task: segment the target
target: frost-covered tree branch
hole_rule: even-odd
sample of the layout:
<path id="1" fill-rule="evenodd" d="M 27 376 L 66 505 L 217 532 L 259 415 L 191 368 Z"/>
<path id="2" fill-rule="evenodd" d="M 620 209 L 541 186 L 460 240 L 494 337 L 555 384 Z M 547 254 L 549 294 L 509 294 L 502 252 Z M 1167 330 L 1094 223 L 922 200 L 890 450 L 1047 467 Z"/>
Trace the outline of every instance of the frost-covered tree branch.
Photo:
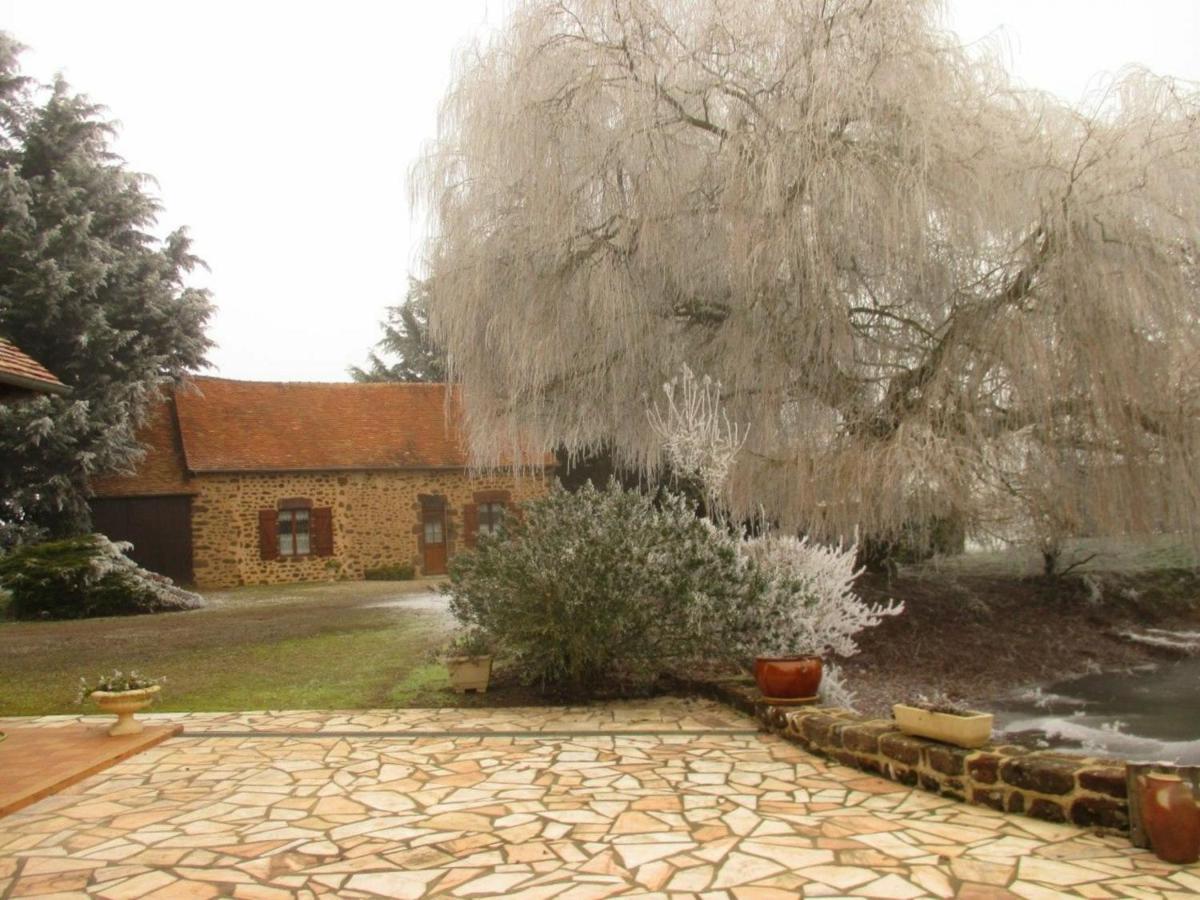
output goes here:
<path id="1" fill-rule="evenodd" d="M 731 468 L 747 437 L 740 425 L 731 423 L 721 403 L 720 396 L 721 385 L 707 376 L 698 379 L 684 363 L 680 375 L 663 385 L 666 402 L 665 410 L 660 410 L 656 402 L 647 412 L 652 431 L 661 439 L 663 452 L 674 474 L 697 480 L 703 487 L 709 499 L 710 509 L 719 501 Z"/>
<path id="2" fill-rule="evenodd" d="M 989 49 L 967 51 L 943 29 L 935 0 L 840 0 L 836 3 L 660 0 L 526 0 L 499 33 L 464 57 L 442 111 L 438 137 L 416 174 L 416 190 L 433 217 L 427 264 L 440 287 L 430 324 L 463 388 L 474 458 L 486 463 L 523 445 L 532 455 L 563 442 L 571 452 L 614 446 L 625 464 L 653 468 L 661 442 L 630 409 L 687 365 L 719 382 L 729 420 L 748 428 L 745 446 L 727 475 L 732 514 L 765 512 L 783 528 L 831 540 L 859 525 L 867 536 L 896 534 L 913 521 L 949 515 L 981 527 L 1000 512 L 1031 534 L 1043 490 L 1095 534 L 1146 528 L 1195 531 L 1200 517 L 1200 335 L 1195 314 L 1200 236 L 1200 103 L 1194 86 L 1129 69 L 1080 109 L 1014 86 Z"/>

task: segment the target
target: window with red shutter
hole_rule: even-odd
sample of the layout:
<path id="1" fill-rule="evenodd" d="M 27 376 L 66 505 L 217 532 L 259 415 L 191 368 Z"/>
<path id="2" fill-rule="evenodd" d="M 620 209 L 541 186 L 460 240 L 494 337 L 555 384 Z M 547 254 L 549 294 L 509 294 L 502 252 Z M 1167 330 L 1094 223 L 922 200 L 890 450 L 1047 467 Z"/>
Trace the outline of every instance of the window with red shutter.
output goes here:
<path id="1" fill-rule="evenodd" d="M 312 550 L 315 556 L 324 557 L 332 556 L 334 551 L 332 521 L 332 509 L 328 507 L 315 507 L 311 510 Z"/>
<path id="2" fill-rule="evenodd" d="M 466 504 L 463 508 L 463 514 L 464 537 L 465 543 L 468 548 L 474 548 L 476 541 L 476 537 L 478 529 L 478 507 L 474 504 Z"/>
<path id="3" fill-rule="evenodd" d="M 277 511 L 272 509 L 267 509 L 259 511 L 259 541 L 260 557 L 265 560 L 278 558 Z"/>
<path id="4" fill-rule="evenodd" d="M 479 534 L 492 536 L 498 533 L 507 509 L 507 503 L 500 501 L 488 501 L 477 505 L 477 517 L 478 521 L 477 528 Z"/>
<path id="5" fill-rule="evenodd" d="M 477 491 L 473 496 L 474 503 L 464 506 L 464 519 L 467 535 L 467 545 L 471 547 L 475 546 L 479 535 L 493 535 L 497 533 L 504 518 L 510 511 L 510 495 L 508 491 Z"/>

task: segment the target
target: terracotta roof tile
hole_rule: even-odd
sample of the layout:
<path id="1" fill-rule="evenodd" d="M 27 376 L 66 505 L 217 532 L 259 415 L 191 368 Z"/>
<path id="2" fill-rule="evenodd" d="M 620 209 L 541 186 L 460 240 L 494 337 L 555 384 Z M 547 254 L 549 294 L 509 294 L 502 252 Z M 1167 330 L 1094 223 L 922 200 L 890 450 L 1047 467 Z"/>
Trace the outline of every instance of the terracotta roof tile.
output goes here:
<path id="1" fill-rule="evenodd" d="M 54 392 L 63 392 L 67 387 L 56 377 L 40 364 L 7 340 L 0 338 L 0 383 L 10 384 L 35 390 L 39 389 Z"/>
<path id="2" fill-rule="evenodd" d="M 427 468 L 462 468 L 468 463 L 458 428 L 460 417 L 457 402 L 446 403 L 447 391 L 445 384 L 283 383 L 239 381 L 215 378 L 198 378 L 176 391 L 175 402 L 187 469 L 193 472 Z"/>
<path id="3" fill-rule="evenodd" d="M 462 466 L 465 460 L 454 429 L 446 423 L 445 386 L 424 384 L 278 383 L 197 378 L 176 392 L 176 402 L 187 468 L 193 472 L 309 470 Z"/>
<path id="4" fill-rule="evenodd" d="M 141 496 L 195 493 L 195 489 L 189 478 L 184 465 L 182 447 L 172 400 L 168 398 L 152 407 L 148 420 L 138 433 L 138 439 L 146 447 L 146 454 L 138 464 L 135 475 L 111 475 L 91 479 L 92 491 L 99 496 Z"/>
<path id="5" fill-rule="evenodd" d="M 138 437 L 148 450 L 135 475 L 104 476 L 91 480 L 97 496 L 128 496 L 195 493 L 191 474 L 235 472 L 319 471 L 424 468 L 464 468 L 467 461 L 457 428 L 459 416 L 456 403 L 447 408 L 445 384 L 287 383 L 251 382 L 197 376 L 155 407 Z M 552 455 L 543 460 L 548 467 L 555 464 Z"/>

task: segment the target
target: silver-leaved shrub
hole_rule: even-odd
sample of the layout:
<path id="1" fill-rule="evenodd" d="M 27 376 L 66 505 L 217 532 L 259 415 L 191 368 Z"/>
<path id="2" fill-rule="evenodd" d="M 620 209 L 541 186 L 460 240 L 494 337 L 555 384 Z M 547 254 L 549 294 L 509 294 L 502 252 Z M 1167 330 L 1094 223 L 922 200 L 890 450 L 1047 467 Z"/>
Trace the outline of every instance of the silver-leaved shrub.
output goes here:
<path id="1" fill-rule="evenodd" d="M 612 483 L 602 491 L 589 484 L 574 494 L 558 489 L 523 505 L 521 514 L 509 518 L 499 536 L 481 538 L 475 552 L 458 554 L 451 564 L 448 591 L 452 612 L 464 626 L 481 628 L 494 639 L 522 680 L 550 694 L 583 695 L 602 690 L 626 692 L 642 689 L 683 663 L 731 658 L 744 643 L 733 631 L 744 622 L 742 606 L 756 589 L 757 580 L 735 537 L 699 517 L 684 500 L 668 495 L 655 499 Z"/>

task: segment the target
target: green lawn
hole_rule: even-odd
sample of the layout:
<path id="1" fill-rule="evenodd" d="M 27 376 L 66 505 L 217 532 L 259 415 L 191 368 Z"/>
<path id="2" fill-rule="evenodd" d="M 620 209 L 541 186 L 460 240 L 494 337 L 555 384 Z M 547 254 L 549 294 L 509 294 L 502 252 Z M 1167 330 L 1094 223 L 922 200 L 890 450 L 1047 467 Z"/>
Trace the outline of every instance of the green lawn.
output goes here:
<path id="1" fill-rule="evenodd" d="M 430 586 L 410 583 L 355 582 L 246 588 L 211 594 L 208 608 L 182 613 L 58 622 L 0 622 L 0 715 L 32 715 L 79 712 L 73 698 L 79 677 L 120 668 L 168 678 L 158 709 L 176 711 L 386 707 L 431 701 L 453 705 L 455 695 L 446 691 L 445 670 L 432 659 L 453 626 L 446 614 L 420 602 L 415 608 L 374 606 Z"/>

